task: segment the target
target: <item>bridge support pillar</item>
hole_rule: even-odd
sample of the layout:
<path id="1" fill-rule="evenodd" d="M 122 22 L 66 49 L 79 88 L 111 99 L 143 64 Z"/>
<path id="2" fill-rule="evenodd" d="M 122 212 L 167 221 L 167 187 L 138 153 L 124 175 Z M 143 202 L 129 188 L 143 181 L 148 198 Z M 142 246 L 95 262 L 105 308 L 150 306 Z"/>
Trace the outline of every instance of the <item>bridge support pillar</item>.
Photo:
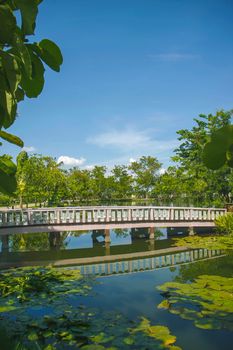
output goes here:
<path id="1" fill-rule="evenodd" d="M 155 236 L 155 232 L 154 234 L 155 228 L 153 227 L 149 227 L 149 238 L 150 240 L 154 240 Z"/>
<path id="2" fill-rule="evenodd" d="M 193 228 L 192 226 L 188 228 L 188 232 L 189 236 L 194 236 L 195 235 L 194 226 Z"/>
<path id="3" fill-rule="evenodd" d="M 154 239 L 150 239 L 149 242 L 149 250 L 152 251 L 155 249 L 155 240 Z"/>
<path id="4" fill-rule="evenodd" d="M 105 243 L 105 255 L 110 255 L 110 242 L 106 242 L 108 243 Z"/>
<path id="5" fill-rule="evenodd" d="M 109 229 L 105 229 L 104 231 L 105 245 L 105 255 L 110 255 L 110 241 L 111 243 L 110 235 L 110 231 Z"/>
<path id="6" fill-rule="evenodd" d="M 104 230 L 105 244 L 108 243 L 112 242 L 111 241 L 110 234 L 110 230 L 108 229 L 106 229 Z"/>
<path id="7" fill-rule="evenodd" d="M 154 250 L 155 248 L 155 228 L 153 227 L 149 227 L 148 232 L 149 230 L 149 250 Z"/>
<path id="8" fill-rule="evenodd" d="M 9 252 L 9 235 L 3 235 L 1 236 L 2 246 L 2 252 Z"/>

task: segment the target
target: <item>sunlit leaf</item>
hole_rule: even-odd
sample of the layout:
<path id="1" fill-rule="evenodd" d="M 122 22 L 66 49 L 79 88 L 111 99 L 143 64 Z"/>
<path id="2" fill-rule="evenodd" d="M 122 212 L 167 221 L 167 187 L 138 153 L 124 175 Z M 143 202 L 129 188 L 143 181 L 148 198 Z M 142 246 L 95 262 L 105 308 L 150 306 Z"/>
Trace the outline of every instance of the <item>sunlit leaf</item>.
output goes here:
<path id="1" fill-rule="evenodd" d="M 0 137 L 7 141 L 16 145 L 20 147 L 23 147 L 24 145 L 23 141 L 18 137 L 14 135 L 8 133 L 2 130 L 0 130 Z"/>

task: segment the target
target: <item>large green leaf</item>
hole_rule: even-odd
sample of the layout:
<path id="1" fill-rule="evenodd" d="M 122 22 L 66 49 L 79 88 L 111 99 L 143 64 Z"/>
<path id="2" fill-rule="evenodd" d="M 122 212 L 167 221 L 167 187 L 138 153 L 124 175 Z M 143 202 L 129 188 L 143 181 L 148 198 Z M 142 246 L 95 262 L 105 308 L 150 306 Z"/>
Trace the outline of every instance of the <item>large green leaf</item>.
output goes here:
<path id="1" fill-rule="evenodd" d="M 0 156 L 0 170 L 5 173 L 9 175 L 13 175 L 15 174 L 17 169 L 15 164 L 12 161 L 9 156 L 3 155 L 4 156 Z"/>
<path id="2" fill-rule="evenodd" d="M 9 51 L 11 52 L 19 57 L 20 61 L 19 62 L 22 67 L 23 64 L 23 68 L 29 78 L 31 78 L 32 71 L 32 67 L 30 54 L 27 47 L 23 41 L 21 37 L 21 33 L 19 29 L 18 28 L 14 38 L 14 46 L 16 46 Z"/>
<path id="3" fill-rule="evenodd" d="M 15 0 L 15 2 L 16 6 L 20 9 L 22 20 L 22 30 L 24 35 L 30 35 L 34 34 L 34 32 L 36 24 L 36 19 L 38 11 L 38 1 L 36 0 Z"/>
<path id="4" fill-rule="evenodd" d="M 21 85 L 24 90 L 28 98 L 36 97 L 40 94 L 43 88 L 44 84 L 44 67 L 40 59 L 30 50 L 31 59 L 32 65 L 32 76 L 30 80 L 27 76 L 26 73 L 22 76 Z"/>
<path id="5" fill-rule="evenodd" d="M 209 142 L 211 143 L 207 143 L 204 149 L 203 156 L 203 160 L 206 166 L 211 169 L 214 170 L 218 169 L 224 165 L 226 161 L 226 150 L 221 148 L 217 143 Z"/>
<path id="6" fill-rule="evenodd" d="M 16 30 L 16 21 L 15 17 L 12 12 L 10 8 L 6 5 L 0 5 L 0 43 L 3 44 L 7 44 L 12 43 L 14 35 L 14 31 Z"/>
<path id="7" fill-rule="evenodd" d="M 24 100 L 24 93 L 23 88 L 22 90 L 19 86 L 18 88 L 15 93 L 15 95 L 18 103 L 19 102 L 21 101 Z"/>
<path id="8" fill-rule="evenodd" d="M 14 94 L 16 90 L 21 79 L 21 75 L 19 67 L 16 59 L 15 56 L 9 53 L 0 50 L 0 56 L 2 64 L 2 68 L 6 78 L 8 84 L 8 88 L 7 90 L 13 94 Z"/>
<path id="9" fill-rule="evenodd" d="M 60 65 L 62 64 L 63 60 L 63 58 L 61 52 L 59 48 L 53 41 L 47 39 L 43 39 L 45 40 L 40 41 L 39 46 L 41 50 L 40 51 L 40 56 L 45 63 L 52 69 L 59 72 L 60 70 Z"/>
<path id="10" fill-rule="evenodd" d="M 3 194 L 8 194 L 8 195 L 12 194 L 16 191 L 17 185 L 17 184 L 15 176 L 10 176 L 4 173 L 0 170 L 0 192 L 5 193 Z"/>
<path id="11" fill-rule="evenodd" d="M 203 152 L 203 161 L 207 167 L 213 170 L 220 169 L 218 168 L 222 167 L 226 162 L 230 167 L 233 162 L 232 159 L 233 154 L 232 150 L 233 140 L 233 125 L 227 125 L 215 131 L 211 136 L 211 140 L 205 146 Z"/>
<path id="12" fill-rule="evenodd" d="M 8 89 L 8 83 L 4 72 L 1 66 L 0 69 L 0 90 L 2 90 L 3 91 Z"/>
<path id="13" fill-rule="evenodd" d="M 17 169 L 15 164 L 9 158 L 5 156 L 1 156 L 0 159 L 0 192 L 7 194 L 11 194 L 16 191 L 17 184 L 16 179 L 16 171 Z"/>
<path id="14" fill-rule="evenodd" d="M 19 146 L 19 147 L 23 147 L 24 145 L 23 141 L 18 137 L 9 133 L 6 132 L 2 130 L 0 130 L 0 137 L 4 139 L 9 142 Z"/>
<path id="15" fill-rule="evenodd" d="M 7 129 L 14 121 L 16 117 L 16 113 L 17 107 L 16 101 L 12 95 L 12 94 L 6 91 L 4 91 L 0 90 L 0 126 L 4 126 L 5 129 Z"/>

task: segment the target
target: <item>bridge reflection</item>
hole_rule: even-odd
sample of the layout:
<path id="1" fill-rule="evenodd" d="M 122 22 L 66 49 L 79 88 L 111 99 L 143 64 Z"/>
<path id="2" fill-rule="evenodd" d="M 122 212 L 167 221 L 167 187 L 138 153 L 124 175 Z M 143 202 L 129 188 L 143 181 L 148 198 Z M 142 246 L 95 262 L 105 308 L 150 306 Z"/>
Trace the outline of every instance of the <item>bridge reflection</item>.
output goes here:
<path id="1" fill-rule="evenodd" d="M 78 266 L 82 274 L 87 275 L 92 275 L 105 276 L 118 274 L 131 273 L 153 270 L 159 269 L 167 267 L 175 267 L 176 265 L 180 265 L 194 262 L 202 260 L 207 260 L 220 257 L 225 256 L 224 251 L 220 250 L 212 250 L 202 249 L 188 250 L 180 252 L 169 252 L 165 248 L 166 253 L 163 255 L 161 250 L 160 253 L 162 255 L 149 257 L 138 259 L 132 259 L 124 261 L 108 262 L 104 263 L 83 265 Z"/>
<path id="2" fill-rule="evenodd" d="M 72 266 L 77 265 L 81 270 L 83 274 L 107 275 L 155 269 L 168 266 L 174 266 L 181 263 L 186 263 L 199 260 L 221 256 L 225 253 L 219 250 L 213 251 L 209 251 L 201 249 L 197 250 L 190 250 L 183 247 L 173 247 L 169 234 L 176 235 L 177 231 L 152 229 L 153 228 L 132 228 L 129 230 L 97 230 L 80 232 L 50 232 L 27 234 L 0 235 L 0 268 L 4 268 L 24 266 L 46 265 L 51 264 L 55 266 Z M 88 239 L 89 247 L 82 247 L 82 238 Z"/>

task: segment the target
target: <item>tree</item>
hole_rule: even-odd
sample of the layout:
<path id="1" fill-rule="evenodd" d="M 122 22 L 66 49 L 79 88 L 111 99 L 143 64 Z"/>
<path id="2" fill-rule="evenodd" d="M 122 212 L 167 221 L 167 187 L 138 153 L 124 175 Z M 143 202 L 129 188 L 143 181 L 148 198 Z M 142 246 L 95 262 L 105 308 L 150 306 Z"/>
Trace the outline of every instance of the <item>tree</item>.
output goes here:
<path id="1" fill-rule="evenodd" d="M 46 156 L 34 155 L 27 158 L 22 151 L 17 158 L 18 166 L 17 175 L 18 185 L 18 189 L 17 194 L 19 195 L 21 207 L 23 203 L 23 198 L 27 203 L 32 202 L 38 202 L 40 205 L 44 202 L 48 202 L 48 204 L 53 204 L 59 201 L 64 198 L 67 191 L 66 186 L 66 177 L 64 173 L 60 168 L 61 164 L 57 164 L 56 160 L 51 157 Z"/>
<path id="2" fill-rule="evenodd" d="M 112 188 L 112 192 L 111 197 L 114 199 L 118 199 L 129 198 L 132 194 L 132 189 L 133 179 L 131 175 L 129 174 L 127 166 L 123 165 L 115 165 L 111 172 L 112 175 L 109 177 L 110 183 L 110 187 Z"/>
<path id="3" fill-rule="evenodd" d="M 186 176 L 186 182 L 189 188 L 189 192 L 195 197 L 199 196 L 203 193 L 211 200 L 215 194 L 220 200 L 229 200 L 229 196 L 231 189 L 229 179 L 231 175 L 231 171 L 228 167 L 224 167 L 214 172 L 205 167 L 203 160 L 203 150 L 210 137 L 210 135 L 220 128 L 229 126 L 232 112 L 227 112 L 220 110 L 214 115 L 211 114 L 207 115 L 200 115 L 199 118 L 195 119 L 196 125 L 191 130 L 183 129 L 178 131 L 179 139 L 181 142 L 180 146 L 175 151 L 176 155 L 171 159 L 178 163 L 179 167 Z"/>
<path id="4" fill-rule="evenodd" d="M 22 208 L 23 204 L 23 196 L 25 191 L 26 185 L 26 181 L 25 177 L 26 175 L 24 169 L 25 164 L 28 160 L 28 155 L 26 151 L 21 151 L 17 157 L 17 171 L 16 175 L 17 183 L 17 191 L 19 196 L 20 202 L 20 208 Z"/>
<path id="5" fill-rule="evenodd" d="M 112 192 L 108 177 L 107 176 L 106 171 L 107 173 L 107 168 L 104 166 L 96 166 L 91 170 L 90 177 L 91 175 L 91 180 L 92 198 L 95 199 L 103 200 L 107 200 L 111 198 L 111 192 Z"/>
<path id="6" fill-rule="evenodd" d="M 77 200 L 86 200 L 90 199 L 92 195 L 91 182 L 91 175 L 89 170 L 85 169 L 83 170 L 76 167 L 72 169 L 71 169 L 67 176 L 67 181 L 69 200 L 70 198 L 74 201 L 73 202 Z"/>
<path id="7" fill-rule="evenodd" d="M 143 156 L 137 161 L 132 162 L 130 166 L 129 165 L 129 170 L 131 170 L 135 183 L 135 188 L 136 194 L 137 194 L 144 197 L 144 198 L 148 198 L 155 185 L 157 180 L 158 180 L 159 174 L 159 170 L 161 169 L 161 165 L 156 158 L 149 156 Z"/>
<path id="8" fill-rule="evenodd" d="M 34 34 L 38 10 L 38 6 L 42 0 L 0 0 L 0 103 L 0 137 L 5 140 L 21 147 L 23 146 L 23 142 L 20 138 L 10 134 L 2 129 L 8 129 L 14 122 L 17 115 L 17 111 L 18 103 L 23 100 L 25 96 L 30 98 L 37 97 L 42 91 L 44 84 L 44 78 L 45 64 L 55 71 L 59 72 L 63 59 L 60 50 L 56 44 L 50 40 L 46 39 L 39 42 L 30 42 L 28 37 Z M 0 191 L 7 193 L 13 193 L 16 189 L 16 166 L 8 156 L 4 155 L 0 157 Z M 19 10 L 21 19 L 16 15 Z"/>
<path id="9" fill-rule="evenodd" d="M 174 201 L 177 202 L 177 198 L 181 199 L 183 195 L 189 193 L 189 189 L 187 185 L 187 180 L 186 176 L 180 167 L 170 166 L 165 172 L 165 173 L 160 176 L 153 190 L 153 196 L 158 196 L 164 198 L 170 203 Z"/>

